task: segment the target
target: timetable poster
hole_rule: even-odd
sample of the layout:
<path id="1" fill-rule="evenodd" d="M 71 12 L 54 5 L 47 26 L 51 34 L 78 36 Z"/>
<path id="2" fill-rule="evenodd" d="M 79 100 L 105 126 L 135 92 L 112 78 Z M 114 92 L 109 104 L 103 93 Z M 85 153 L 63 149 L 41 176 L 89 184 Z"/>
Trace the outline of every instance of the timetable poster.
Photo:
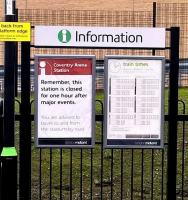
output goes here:
<path id="1" fill-rule="evenodd" d="M 35 57 L 35 71 L 36 69 L 35 95 L 36 102 L 35 109 L 35 118 L 36 140 L 36 146 L 43 147 L 71 147 L 75 148 L 92 147 L 94 144 L 95 112 L 95 71 L 94 60 L 96 56 L 50 56 L 40 55 Z"/>
<path id="2" fill-rule="evenodd" d="M 108 148 L 163 148 L 163 136 L 164 108 L 163 104 L 164 92 L 164 57 L 127 57 L 107 56 L 105 59 L 105 111 L 104 142 L 104 146 Z"/>

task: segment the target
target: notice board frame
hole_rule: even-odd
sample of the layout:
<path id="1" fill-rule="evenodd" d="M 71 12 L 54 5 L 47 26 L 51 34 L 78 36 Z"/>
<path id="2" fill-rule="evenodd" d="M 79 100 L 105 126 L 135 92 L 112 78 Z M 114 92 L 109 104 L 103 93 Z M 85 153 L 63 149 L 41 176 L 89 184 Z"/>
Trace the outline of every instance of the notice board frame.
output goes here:
<path id="1" fill-rule="evenodd" d="M 164 148 L 164 91 L 165 85 L 164 81 L 165 61 L 165 57 L 161 56 L 126 56 L 128 55 L 123 56 L 119 55 L 120 56 L 112 55 L 106 55 L 104 61 L 105 61 L 104 66 L 104 80 L 105 86 L 104 84 L 105 89 L 104 96 L 105 96 L 104 101 L 104 128 L 103 143 L 103 147 L 106 148 L 116 148 L 114 149 L 120 148 L 124 148 L 147 149 L 155 148 L 156 149 L 160 148 Z M 132 144 L 127 144 L 125 141 L 129 139 L 114 139 L 108 140 L 108 132 L 107 134 L 108 128 L 108 107 L 107 109 L 108 103 L 108 74 L 109 70 L 108 61 L 109 59 L 130 60 L 161 60 L 161 109 L 160 138 L 159 145 L 157 142 L 157 145 L 152 145 L 152 141 L 146 140 L 138 141 L 138 143 Z"/>
<path id="2" fill-rule="evenodd" d="M 41 147 L 48 148 L 93 148 L 95 144 L 95 93 L 95 70 L 96 56 L 94 55 L 71 55 L 41 54 L 36 54 L 35 57 L 35 83 L 34 81 L 35 87 L 35 95 L 34 93 L 35 99 L 35 115 L 34 119 L 35 129 L 35 146 L 38 147 L 43 148 Z M 91 103 L 91 131 L 91 138 L 44 138 L 41 140 L 41 144 L 40 145 L 38 134 L 38 62 L 40 58 L 44 58 L 46 59 L 50 58 L 55 59 L 91 59 L 92 67 L 92 81 L 91 96 L 92 94 Z M 88 145 L 86 145 L 82 143 L 82 142 L 86 141 L 90 140 Z M 67 141 L 66 140 L 68 141 L 67 144 L 63 144 Z M 83 139 L 82 141 L 80 140 Z"/>

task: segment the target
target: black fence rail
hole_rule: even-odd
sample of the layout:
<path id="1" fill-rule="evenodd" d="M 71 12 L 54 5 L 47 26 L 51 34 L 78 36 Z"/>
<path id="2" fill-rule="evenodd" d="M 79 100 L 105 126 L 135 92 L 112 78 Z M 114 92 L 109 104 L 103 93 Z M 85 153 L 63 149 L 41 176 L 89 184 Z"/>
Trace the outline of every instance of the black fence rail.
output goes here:
<path id="1" fill-rule="evenodd" d="M 168 115 L 165 115 L 165 148 L 160 150 L 146 149 L 110 149 L 112 150 L 103 149 L 103 104 L 101 100 L 96 100 L 96 108 L 97 112 L 96 119 L 96 144 L 94 149 L 45 149 L 35 148 L 34 143 L 34 137 L 33 124 L 34 116 L 31 112 L 30 116 L 32 128 L 32 141 L 31 145 L 32 151 L 32 186 L 31 184 L 32 199 L 38 200 L 49 199 L 95 199 L 127 199 L 131 200 L 148 199 L 166 199 L 167 181 L 167 166 L 168 134 Z M 188 190 L 187 186 L 188 178 L 188 171 L 186 167 L 188 157 L 187 150 L 187 145 L 188 137 L 186 133 L 188 128 L 187 118 L 188 118 L 185 102 L 183 100 L 179 100 L 178 130 L 177 151 L 178 149 L 177 160 L 177 186 L 176 192 L 177 198 L 186 200 L 188 197 Z M 17 110 L 16 119 L 18 122 L 22 119 L 19 113 L 20 101 L 16 100 Z M 31 109 L 33 112 L 34 101 L 31 101 Z"/>

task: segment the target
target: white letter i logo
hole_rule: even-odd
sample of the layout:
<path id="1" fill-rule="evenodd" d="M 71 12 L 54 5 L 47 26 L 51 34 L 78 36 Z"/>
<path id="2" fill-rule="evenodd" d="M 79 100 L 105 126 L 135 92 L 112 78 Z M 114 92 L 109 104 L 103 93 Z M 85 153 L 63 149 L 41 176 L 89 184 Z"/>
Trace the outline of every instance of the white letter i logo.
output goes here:
<path id="1" fill-rule="evenodd" d="M 63 30 L 59 31 L 58 36 L 58 40 L 63 43 L 68 43 L 71 39 L 71 35 L 70 31 L 69 31 L 65 29 L 61 29 Z"/>
<path id="2" fill-rule="evenodd" d="M 62 30 L 62 42 L 66 43 L 67 41 L 67 31 L 66 30 Z"/>

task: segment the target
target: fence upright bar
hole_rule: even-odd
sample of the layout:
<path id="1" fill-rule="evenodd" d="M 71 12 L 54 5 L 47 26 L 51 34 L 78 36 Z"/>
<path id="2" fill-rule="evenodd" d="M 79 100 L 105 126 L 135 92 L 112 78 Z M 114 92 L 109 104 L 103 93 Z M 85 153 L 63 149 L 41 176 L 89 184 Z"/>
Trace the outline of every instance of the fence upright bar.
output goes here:
<path id="1" fill-rule="evenodd" d="M 30 200 L 31 198 L 31 125 L 30 116 L 31 112 L 30 99 L 30 42 L 22 42 L 21 45 L 21 98 L 21 108 L 20 112 L 21 116 L 20 125 L 20 177 L 19 181 L 20 185 L 20 200 Z"/>
<path id="2" fill-rule="evenodd" d="M 52 172 L 53 168 L 52 163 L 52 158 L 53 152 L 51 147 L 50 150 L 50 157 L 49 161 L 50 165 L 49 170 L 49 200 L 52 200 Z"/>
<path id="3" fill-rule="evenodd" d="M 153 27 L 156 27 L 156 14 L 157 14 L 156 10 L 157 6 L 156 8 L 156 2 L 153 2 Z"/>
<path id="4" fill-rule="evenodd" d="M 179 27 L 172 27 L 171 30 L 171 34 L 170 43 L 171 47 L 170 54 L 170 87 L 169 100 L 170 98 L 169 105 L 169 122 L 168 143 L 168 162 L 167 171 L 168 175 L 167 180 L 167 200 L 176 200 L 176 182 L 177 162 L 177 126 L 178 106 L 178 84 L 179 64 L 179 31 L 180 33 Z"/>
<path id="5" fill-rule="evenodd" d="M 90 189 L 90 200 L 93 200 L 93 149 L 91 149 L 91 154 L 90 167 L 90 178 L 91 176 L 90 181 L 90 186 L 91 184 Z"/>

